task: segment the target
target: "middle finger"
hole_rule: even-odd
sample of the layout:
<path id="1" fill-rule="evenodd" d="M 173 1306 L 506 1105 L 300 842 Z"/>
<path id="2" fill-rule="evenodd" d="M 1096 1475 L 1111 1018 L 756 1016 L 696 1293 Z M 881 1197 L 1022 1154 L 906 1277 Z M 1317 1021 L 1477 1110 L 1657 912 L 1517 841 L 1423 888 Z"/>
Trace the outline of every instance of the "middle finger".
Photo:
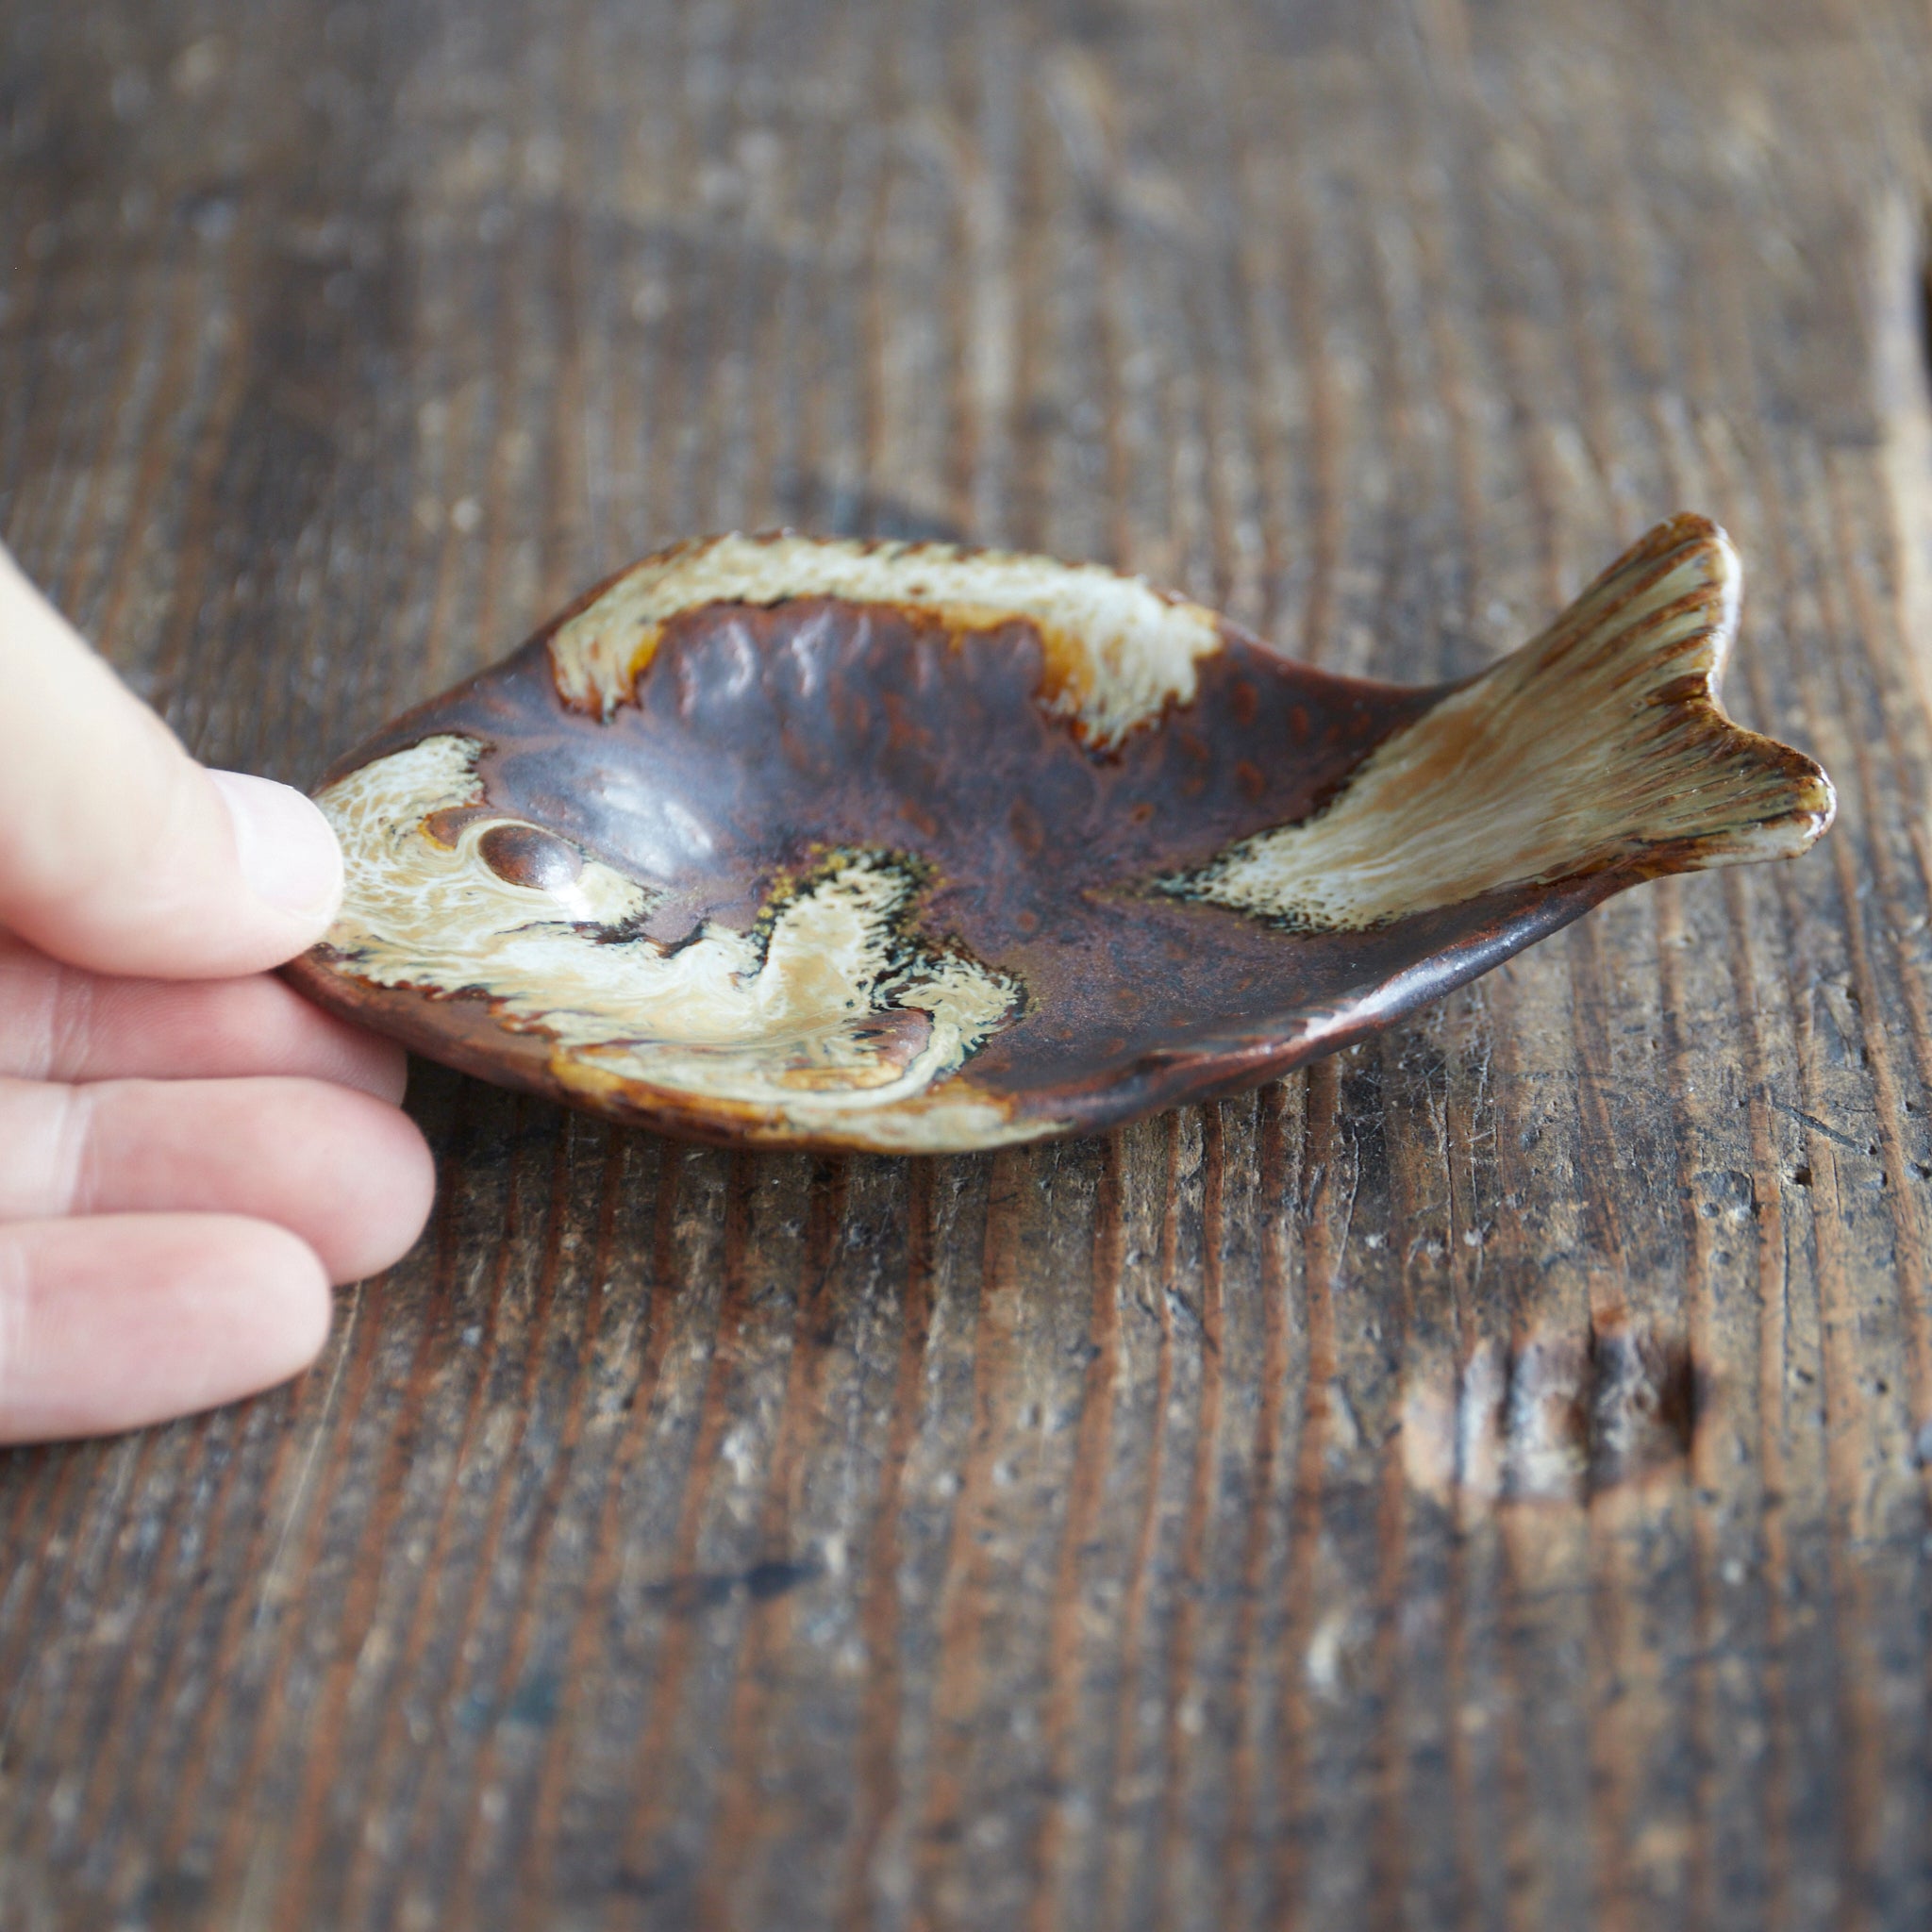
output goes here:
<path id="1" fill-rule="evenodd" d="M 196 1211 L 245 1216 L 275 1223 L 307 1241 L 338 1283 L 359 1278 L 397 1259 L 411 1244 L 428 1215 L 434 1170 L 421 1133 L 401 1110 L 348 1089 L 311 1079 L 123 1080 L 67 1086 L 0 1078 L 0 1223 L 76 1215 Z"/>
<path id="2" fill-rule="evenodd" d="M 207 981 L 173 981 L 104 976 L 56 962 L 9 934 L 0 933 L 0 1075 L 67 1082 L 112 1077 L 226 1077 L 258 1074 L 305 1075 L 355 1087 L 391 1102 L 402 1098 L 406 1062 L 400 1049 L 323 1012 L 270 975 Z"/>

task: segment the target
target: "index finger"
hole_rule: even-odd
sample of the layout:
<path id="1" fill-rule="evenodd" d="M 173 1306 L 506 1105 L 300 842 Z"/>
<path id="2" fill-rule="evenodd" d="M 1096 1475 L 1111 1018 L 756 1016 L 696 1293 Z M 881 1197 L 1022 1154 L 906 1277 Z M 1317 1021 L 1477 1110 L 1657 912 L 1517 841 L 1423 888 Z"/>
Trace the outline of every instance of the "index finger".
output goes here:
<path id="1" fill-rule="evenodd" d="M 234 976 L 265 969 L 302 951 L 325 930 L 341 892 L 341 859 L 333 834 L 318 810 L 296 791 L 262 778 L 207 771 L 32 587 L 0 547 L 0 924 L 59 959 L 105 973 L 162 977 Z"/>

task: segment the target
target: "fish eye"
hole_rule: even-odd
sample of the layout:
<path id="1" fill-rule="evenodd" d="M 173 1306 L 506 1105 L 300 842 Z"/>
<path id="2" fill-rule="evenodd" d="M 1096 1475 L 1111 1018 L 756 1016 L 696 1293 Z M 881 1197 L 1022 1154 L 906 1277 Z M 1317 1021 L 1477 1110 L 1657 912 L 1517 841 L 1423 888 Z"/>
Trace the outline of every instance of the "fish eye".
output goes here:
<path id="1" fill-rule="evenodd" d="M 493 873 L 507 883 L 525 889 L 555 891 L 573 884 L 581 873 L 584 861 L 582 853 L 570 841 L 531 824 L 504 824 L 491 827 L 479 841 L 476 849 Z"/>

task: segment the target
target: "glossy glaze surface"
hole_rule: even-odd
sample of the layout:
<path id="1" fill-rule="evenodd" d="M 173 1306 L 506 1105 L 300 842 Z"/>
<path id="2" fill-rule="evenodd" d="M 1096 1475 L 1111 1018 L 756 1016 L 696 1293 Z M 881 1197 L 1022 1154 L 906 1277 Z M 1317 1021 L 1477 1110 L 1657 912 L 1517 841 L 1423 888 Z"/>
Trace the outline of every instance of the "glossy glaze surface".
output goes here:
<path id="1" fill-rule="evenodd" d="M 1739 567 L 1721 530 L 1688 515 L 1658 525 L 1538 639 L 1474 681 L 1417 691 L 1331 676 L 1295 664 L 1203 608 L 1094 566 L 947 547 L 728 537 L 677 546 L 602 585 L 500 665 L 412 712 L 338 765 L 319 794 L 345 841 L 350 891 L 329 942 L 291 970 L 311 994 L 465 1070 L 675 1132 L 730 1141 L 939 1152 L 1080 1132 L 1261 1079 L 1345 1041 L 1484 970 L 1642 877 L 1803 851 L 1830 823 L 1831 788 L 1812 762 L 1724 719 L 1715 691 L 1739 614 Z"/>

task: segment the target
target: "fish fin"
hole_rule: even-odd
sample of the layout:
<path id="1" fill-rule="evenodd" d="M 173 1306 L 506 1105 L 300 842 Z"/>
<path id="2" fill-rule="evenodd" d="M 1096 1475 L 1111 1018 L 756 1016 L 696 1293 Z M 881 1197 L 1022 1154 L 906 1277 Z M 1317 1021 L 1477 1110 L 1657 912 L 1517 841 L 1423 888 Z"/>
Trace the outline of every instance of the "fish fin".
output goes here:
<path id="1" fill-rule="evenodd" d="M 1160 889 L 1306 928 L 1360 928 L 1504 889 L 1618 871 L 1627 879 L 1802 853 L 1830 825 L 1835 797 L 1824 770 L 1793 749 L 1735 724 L 1719 706 L 1720 676 L 1737 628 L 1741 571 L 1724 530 L 1703 516 L 1681 514 L 1657 525 L 1595 581 L 1541 636 L 1440 701 L 1376 747 L 1324 807 L 1307 820 L 1239 841 L 1194 873 L 1160 882 Z"/>

